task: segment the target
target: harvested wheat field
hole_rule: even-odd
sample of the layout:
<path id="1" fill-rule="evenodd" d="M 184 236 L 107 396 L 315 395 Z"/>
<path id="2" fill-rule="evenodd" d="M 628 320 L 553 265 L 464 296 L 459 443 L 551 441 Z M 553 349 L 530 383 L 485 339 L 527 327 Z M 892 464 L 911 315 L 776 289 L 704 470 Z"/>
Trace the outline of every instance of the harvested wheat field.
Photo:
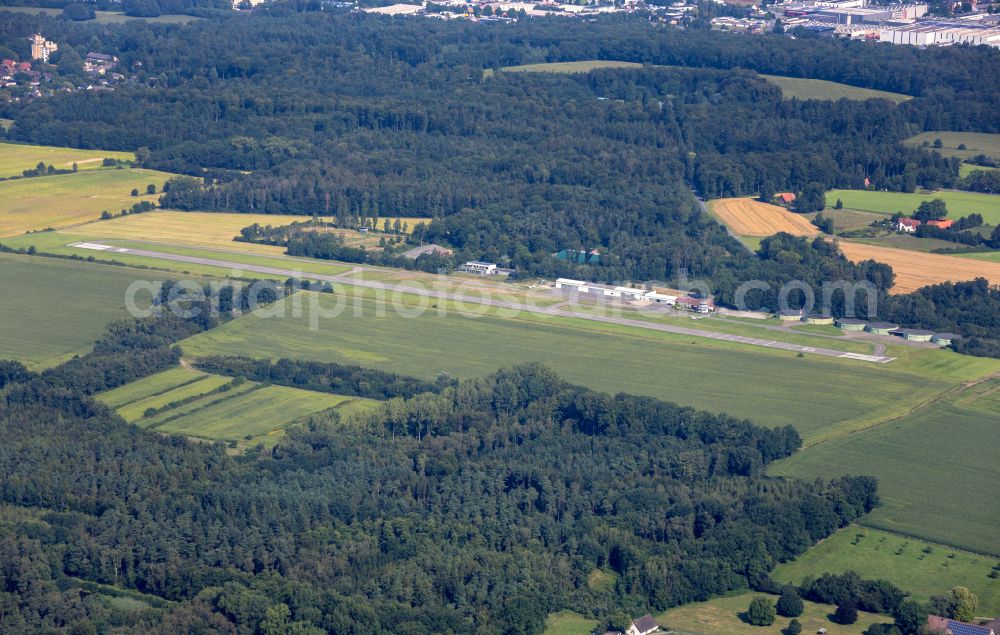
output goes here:
<path id="1" fill-rule="evenodd" d="M 781 231 L 798 236 L 814 236 L 821 233 L 807 218 L 794 214 L 779 206 L 760 202 L 751 198 L 727 198 L 708 202 L 709 210 L 735 233 L 742 236 L 771 236 Z"/>
<path id="2" fill-rule="evenodd" d="M 954 282 L 965 281 L 981 277 L 987 278 L 992 284 L 1000 284 L 1000 262 L 991 262 L 946 255 L 928 253 L 849 242 L 840 242 L 841 251 L 852 261 L 874 260 L 891 266 L 896 275 L 895 284 L 891 291 L 895 293 L 908 293 L 924 286 L 950 281 Z"/>

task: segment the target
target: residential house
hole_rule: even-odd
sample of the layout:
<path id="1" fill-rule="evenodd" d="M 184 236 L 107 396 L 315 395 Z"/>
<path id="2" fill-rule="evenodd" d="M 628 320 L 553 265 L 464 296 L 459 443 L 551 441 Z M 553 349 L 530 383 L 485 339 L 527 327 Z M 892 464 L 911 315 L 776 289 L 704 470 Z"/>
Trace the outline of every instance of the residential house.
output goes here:
<path id="1" fill-rule="evenodd" d="M 936 220 L 931 220 L 926 223 L 928 225 L 940 228 L 941 229 L 948 229 L 956 222 L 952 219 L 938 219 Z"/>
<path id="2" fill-rule="evenodd" d="M 775 194 L 776 201 L 782 204 L 788 205 L 794 202 L 797 198 L 795 194 L 790 192 L 784 192 Z"/>
<path id="3" fill-rule="evenodd" d="M 468 261 L 459 269 L 462 271 L 479 275 L 498 275 L 497 266 L 495 263 L 489 263 L 477 261 Z"/>
<path id="4" fill-rule="evenodd" d="M 912 218 L 902 217 L 897 222 L 895 226 L 896 231 L 907 233 L 914 233 L 917 227 L 921 225 L 921 221 Z"/>
<path id="5" fill-rule="evenodd" d="M 927 618 L 928 629 L 934 632 L 941 632 L 950 635 L 997 635 L 990 624 L 982 625 L 976 625 L 932 615 Z"/>
<path id="6" fill-rule="evenodd" d="M 648 635 L 659 631 L 660 627 L 655 620 L 649 613 L 635 620 L 634 620 L 626 631 L 626 635 Z"/>

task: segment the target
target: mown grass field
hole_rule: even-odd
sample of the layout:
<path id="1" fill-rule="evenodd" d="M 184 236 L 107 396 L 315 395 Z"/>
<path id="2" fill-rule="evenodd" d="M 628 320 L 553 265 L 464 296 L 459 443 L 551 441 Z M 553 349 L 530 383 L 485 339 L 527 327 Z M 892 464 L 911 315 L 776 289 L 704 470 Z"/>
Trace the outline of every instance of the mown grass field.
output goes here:
<path id="1" fill-rule="evenodd" d="M 273 442 L 287 427 L 313 414 L 333 408 L 345 415 L 374 407 L 375 401 L 279 386 L 262 385 L 252 382 L 233 383 L 232 378 L 207 374 L 185 368 L 177 367 L 98 395 L 99 400 L 112 407 L 129 422 L 162 432 L 206 439 L 255 443 L 263 438 Z M 147 416 L 147 409 L 154 409 L 155 413 Z"/>
<path id="2" fill-rule="evenodd" d="M 919 134 L 904 141 L 907 145 L 923 147 L 933 150 L 933 144 L 936 139 L 942 140 L 942 148 L 936 150 L 944 156 L 952 156 L 965 159 L 984 154 L 1000 160 L 1000 134 L 965 132 L 937 131 L 930 131 Z M 958 149 L 959 144 L 965 144 L 965 149 Z"/>
<path id="3" fill-rule="evenodd" d="M 111 158 L 129 161 L 134 160 L 134 154 L 130 152 L 95 150 L 84 150 L 69 148 L 6 143 L 0 142 L 0 177 L 20 176 L 24 170 L 35 168 L 40 161 L 48 165 L 53 165 L 58 169 L 71 169 L 74 161 L 80 170 L 101 169 L 103 158 Z"/>
<path id="4" fill-rule="evenodd" d="M 841 473 L 877 475 L 883 504 L 861 521 L 864 525 L 888 530 L 981 553 L 1000 555 L 1000 511 L 996 485 L 1000 480 L 1000 465 L 995 458 L 1000 450 L 1000 434 L 996 423 L 1000 420 L 1000 380 L 994 379 L 962 391 L 898 420 L 819 444 L 774 465 L 770 470 L 773 474 L 803 478 Z"/>
<path id="5" fill-rule="evenodd" d="M 83 353 L 103 334 L 105 325 L 112 320 L 129 318 L 125 305 L 125 290 L 135 279 L 164 280 L 165 275 L 130 268 L 99 265 L 83 266 L 75 262 L 38 257 L 0 254 L 0 359 L 16 359 L 33 366 L 52 365 L 75 353 Z"/>
<path id="6" fill-rule="evenodd" d="M 987 224 L 1000 224 L 1000 195 L 995 195 L 949 190 L 910 193 L 858 190 L 830 190 L 826 196 L 827 205 L 832 208 L 837 199 L 841 199 L 844 207 L 849 209 L 873 212 L 890 215 L 898 211 L 908 215 L 918 208 L 921 202 L 940 198 L 946 202 L 949 218 L 956 218 L 973 213 L 981 214 Z"/>
<path id="7" fill-rule="evenodd" d="M 834 100 L 839 99 L 864 100 L 876 98 L 885 99 L 900 103 L 913 97 L 896 93 L 856 87 L 829 81 L 767 75 L 760 76 L 780 88 L 786 99 L 796 98 L 802 100 Z M 584 60 L 582 61 L 542 63 L 513 66 L 502 68 L 502 72 L 586 73 L 596 69 L 631 69 L 644 67 L 641 63 L 607 60 Z M 661 68 L 686 68 L 676 66 L 650 65 Z M 493 73 L 492 69 L 487 69 L 484 73 L 484 77 L 490 77 Z"/>
<path id="8" fill-rule="evenodd" d="M 609 392 L 622 391 L 645 394 L 704 409 L 751 418 L 764 425 L 795 424 L 806 437 L 822 437 L 841 424 L 890 415 L 909 400 L 944 390 L 949 384 L 931 373 L 918 375 L 860 363 L 808 357 L 736 345 L 715 345 L 707 340 L 570 318 L 471 316 L 458 314 L 452 306 L 429 307 L 418 317 L 405 317 L 391 307 L 368 299 L 349 302 L 341 298 L 341 316 L 327 319 L 309 306 L 312 299 L 331 310 L 338 298 L 302 293 L 300 316 L 293 316 L 293 304 L 286 300 L 284 317 L 247 316 L 181 343 L 187 356 L 226 354 L 235 350 L 251 356 L 276 358 L 285 357 L 354 363 L 432 379 L 443 371 L 462 378 L 487 375 L 502 366 L 531 361 L 546 362 L 569 381 Z M 832 391 L 818 388 L 837 380 L 844 390 Z M 926 351 L 930 355 L 954 355 L 943 351 Z"/>
<path id="9" fill-rule="evenodd" d="M 898 104 L 910 100 L 911 96 L 886 91 L 857 87 L 830 81 L 787 77 L 768 75 L 760 75 L 770 82 L 778 86 L 786 99 L 796 98 L 802 100 L 836 100 L 843 99 L 863 101 L 870 99 L 886 99 Z"/>
<path id="10" fill-rule="evenodd" d="M 990 574 L 998 563 L 997 559 L 954 549 L 879 530 L 851 525 L 819 543 L 794 561 L 779 565 L 771 576 L 778 581 L 800 584 L 806 576 L 816 577 L 825 572 L 834 573 L 854 571 L 866 579 L 885 579 L 910 592 L 917 601 L 927 601 L 931 595 L 946 594 L 953 586 L 966 586 L 979 596 L 980 606 L 977 615 L 988 616 L 1000 615 L 1000 578 L 989 578 Z"/>
<path id="11" fill-rule="evenodd" d="M 975 171 L 994 171 L 1000 168 L 985 166 L 976 165 L 968 163 L 962 163 L 959 168 L 959 176 L 964 177 Z"/>
<path id="12" fill-rule="evenodd" d="M 132 17 L 120 12 L 102 11 L 95 11 L 96 16 L 93 23 L 100 24 L 118 24 L 132 20 L 138 20 L 155 24 L 183 24 L 203 19 L 198 17 L 185 15 L 173 14 L 162 15 L 153 17 Z M 38 15 L 59 16 L 64 12 L 60 9 L 54 8 L 7 6 L 0 6 L 0 12 L 5 11 Z"/>
<path id="13" fill-rule="evenodd" d="M 115 214 L 143 200 L 156 201 L 159 195 L 145 195 L 147 184 L 154 184 L 159 192 L 170 174 L 146 169 L 112 169 L 87 170 L 72 174 L 48 176 L 0 182 L 0 236 L 12 236 L 35 230 L 63 227 L 97 219 L 105 209 Z M 138 189 L 144 195 L 136 197 L 130 195 L 131 189 Z"/>
<path id="14" fill-rule="evenodd" d="M 742 619 L 753 597 L 761 594 L 745 593 L 687 605 L 670 610 L 657 617 L 658 623 L 663 627 L 670 627 L 678 635 L 781 635 L 791 619 L 778 616 L 771 627 L 758 627 L 750 624 Z M 825 627 L 827 635 L 860 635 L 874 623 L 892 623 L 891 617 L 860 612 L 857 623 L 848 626 L 840 625 L 829 620 L 836 607 L 805 601 L 803 615 L 797 618 L 803 626 L 802 633 L 812 634 Z"/>

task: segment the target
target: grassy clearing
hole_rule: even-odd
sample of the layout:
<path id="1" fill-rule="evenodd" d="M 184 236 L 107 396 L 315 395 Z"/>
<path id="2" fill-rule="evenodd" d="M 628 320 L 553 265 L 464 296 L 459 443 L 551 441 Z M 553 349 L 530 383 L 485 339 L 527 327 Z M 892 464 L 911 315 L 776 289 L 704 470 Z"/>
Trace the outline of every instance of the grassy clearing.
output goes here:
<path id="1" fill-rule="evenodd" d="M 106 405 L 115 409 L 144 400 L 154 395 L 162 394 L 182 386 L 209 377 L 205 374 L 196 373 L 184 368 L 177 367 L 139 380 L 112 390 L 101 393 L 97 398 Z"/>
<path id="2" fill-rule="evenodd" d="M 287 317 L 269 318 L 250 315 L 185 341 L 182 345 L 187 355 L 227 354 L 235 349 L 256 357 L 288 357 L 359 364 L 432 379 L 442 370 L 458 377 L 484 376 L 502 366 L 531 361 L 544 361 L 570 381 L 610 392 L 623 391 L 649 395 L 700 408 L 749 417 L 765 425 L 795 424 L 807 438 L 825 436 L 841 425 L 898 412 L 899 406 L 923 393 L 936 394 L 950 385 L 936 378 L 827 358 L 796 358 L 794 354 L 711 342 L 706 340 L 572 318 L 469 316 L 456 313 L 451 305 L 410 318 L 375 300 L 341 301 L 342 315 L 325 319 L 310 303 L 331 309 L 337 298 L 301 293 L 301 316 L 293 317 L 294 299 L 276 307 Z M 830 391 L 816 388 L 838 382 L 844 390 Z M 809 408 L 802 410 L 803 396 L 808 394 Z"/>
<path id="3" fill-rule="evenodd" d="M 0 177 L 20 176 L 24 170 L 35 168 L 40 161 L 48 165 L 53 165 L 58 169 L 71 169 L 73 163 L 77 163 L 79 170 L 101 169 L 104 157 L 127 161 L 134 161 L 134 154 L 130 152 L 95 150 L 84 150 L 69 148 L 6 143 L 0 142 Z M 7 121 L 7 128 L 12 120 L 0 120 L 0 125 Z"/>
<path id="4" fill-rule="evenodd" d="M 885 219 L 885 215 L 855 210 L 844 209 L 838 210 L 828 208 L 822 212 L 823 217 L 831 219 L 834 224 L 834 228 L 835 232 L 840 232 L 864 229 L 870 226 L 873 222 Z M 817 213 L 803 214 L 803 216 L 811 221 L 819 214 Z"/>
<path id="5" fill-rule="evenodd" d="M 217 376 L 202 375 L 191 371 L 187 371 L 191 376 L 188 382 L 165 392 L 152 393 L 149 397 L 128 404 L 118 408 L 118 413 L 127 421 L 140 423 L 148 409 L 158 409 L 166 407 L 170 404 L 191 398 L 209 395 L 213 391 L 230 382 L 228 378 Z"/>
<path id="6" fill-rule="evenodd" d="M 932 149 L 935 140 L 940 138 L 943 147 L 936 150 L 944 156 L 952 156 L 967 159 L 981 154 L 985 154 L 996 159 L 1000 159 L 1000 134 L 966 132 L 930 131 L 919 134 L 904 141 L 907 145 L 916 146 L 922 146 Z M 965 149 L 958 149 L 959 144 L 965 144 Z"/>
<path id="7" fill-rule="evenodd" d="M 1000 169 L 1000 168 L 994 167 L 976 165 L 968 163 L 962 163 L 959 168 L 959 176 L 964 177 L 975 171 L 994 171 Z"/>
<path id="8" fill-rule="evenodd" d="M 829 81 L 797 78 L 769 75 L 760 75 L 764 79 L 780 88 L 786 99 L 796 98 L 802 100 L 824 100 L 849 99 L 853 100 L 886 99 L 898 103 L 912 99 L 910 96 L 878 90 L 856 87 Z M 645 64 L 610 60 L 582 60 L 584 61 L 543 63 L 503 67 L 502 72 L 585 73 L 597 69 L 627 69 L 642 68 Z M 658 68 L 687 68 L 683 67 L 661 65 L 649 65 Z M 484 73 L 484 77 L 491 77 L 493 73 L 492 69 L 487 69 Z"/>
<path id="9" fill-rule="evenodd" d="M 145 169 L 100 169 L 68 174 L 0 182 L 0 236 L 12 236 L 26 232 L 54 227 L 61 227 L 98 219 L 104 209 L 116 213 L 144 199 L 156 203 L 157 195 L 130 196 L 132 188 L 145 193 L 147 184 L 154 184 L 158 192 L 171 174 Z"/>
<path id="10" fill-rule="evenodd" d="M 58 363 L 71 354 L 86 352 L 95 340 L 100 337 L 109 321 L 129 317 L 125 307 L 125 290 L 135 279 L 164 280 L 164 275 L 129 268 L 94 265 L 85 267 L 73 262 L 46 258 L 0 254 L 0 358 L 16 359 L 34 367 L 42 367 Z"/>
<path id="11" fill-rule="evenodd" d="M 835 100 L 844 99 L 862 101 L 870 99 L 886 99 L 898 104 L 910 100 L 911 96 L 891 92 L 859 87 L 823 80 L 797 78 L 768 75 L 760 75 L 769 82 L 778 86 L 786 99 L 795 98 L 801 100 Z"/>
<path id="12" fill-rule="evenodd" d="M 679 635 L 781 635 L 791 619 L 778 616 L 771 627 L 760 627 L 751 625 L 743 619 L 752 598 L 762 594 L 745 593 L 687 605 L 668 611 L 657 617 L 658 624 L 672 629 Z M 821 628 L 825 628 L 827 635 L 859 635 L 874 623 L 892 623 L 891 617 L 860 612 L 857 623 L 845 627 L 830 621 L 829 616 L 836 610 L 833 606 L 818 604 L 806 601 L 803 615 L 798 618 L 806 634 L 815 633 Z"/>
<path id="13" fill-rule="evenodd" d="M 953 586 L 966 586 L 979 596 L 980 604 L 979 615 L 1000 615 L 1000 579 L 989 578 L 997 559 L 953 549 L 888 532 L 851 525 L 818 544 L 794 561 L 780 565 L 772 575 L 778 581 L 799 584 L 807 576 L 815 577 L 825 572 L 838 573 L 852 570 L 869 579 L 885 579 L 908 591 L 919 601 L 927 601 L 931 595 L 946 594 Z"/>
<path id="14" fill-rule="evenodd" d="M 929 253 L 936 249 L 953 249 L 959 246 L 952 242 L 929 238 L 918 238 L 909 234 L 887 233 L 876 237 L 868 238 L 850 238 L 851 242 L 867 244 L 884 247 Z"/>
<path id="15" fill-rule="evenodd" d="M 613 589 L 619 576 L 613 571 L 604 569 L 595 569 L 588 577 L 588 586 L 591 590 L 598 591 L 608 591 Z"/>
<path id="16" fill-rule="evenodd" d="M 859 190 L 830 190 L 826 196 L 827 205 L 832 207 L 839 197 L 846 208 L 890 215 L 896 212 L 911 213 L 924 201 L 935 199 L 943 199 L 947 204 L 950 218 L 956 218 L 973 213 L 980 213 L 987 224 L 1000 224 L 1000 195 L 994 195 L 951 190 L 909 193 Z"/>
<path id="17" fill-rule="evenodd" d="M 186 24 L 204 19 L 196 16 L 174 14 L 166 14 L 153 17 L 138 17 L 128 16 L 123 13 L 107 11 L 96 11 L 95 23 L 100 24 L 119 24 L 130 21 L 138 20 L 153 24 Z"/>
<path id="18" fill-rule="evenodd" d="M 1000 418 L 1000 380 L 992 380 L 957 393 L 947 399 L 892 422 L 815 446 L 771 467 L 774 474 L 804 478 L 845 473 L 878 476 L 883 505 L 862 520 L 863 524 L 983 553 L 1000 554 L 1000 536 L 995 529 L 1000 523 L 1000 508 L 997 504 L 995 487 L 1000 477 L 1000 466 L 995 459 L 1000 446 L 997 423 Z"/>
<path id="19" fill-rule="evenodd" d="M 9 129 L 14 122 L 12 119 L 0 118 L 0 128 L 3 128 L 5 131 Z"/>
<path id="20" fill-rule="evenodd" d="M 598 624 L 597 620 L 589 619 L 575 612 L 566 610 L 551 614 L 546 619 L 543 635 L 590 635 Z"/>
<path id="21" fill-rule="evenodd" d="M 317 412 L 365 401 L 343 396 L 302 390 L 281 386 L 268 386 L 255 390 L 247 390 L 235 398 L 218 400 L 207 406 L 156 427 L 158 431 L 212 439 L 233 441 L 277 434 L 287 427 Z"/>

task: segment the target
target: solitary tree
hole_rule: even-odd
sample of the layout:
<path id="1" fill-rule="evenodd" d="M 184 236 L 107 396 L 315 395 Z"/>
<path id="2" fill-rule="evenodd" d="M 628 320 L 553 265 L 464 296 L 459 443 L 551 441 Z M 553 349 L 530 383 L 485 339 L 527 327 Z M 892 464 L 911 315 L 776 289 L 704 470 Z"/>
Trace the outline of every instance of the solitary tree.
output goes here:
<path id="1" fill-rule="evenodd" d="M 135 188 L 134 187 L 131 191 L 131 196 L 136 197 L 139 195 L 139 190 Z"/>
<path id="2" fill-rule="evenodd" d="M 835 205 L 835 209 L 839 210 L 843 208 L 843 204 L 841 199 L 839 197 L 836 201 Z"/>
<path id="3" fill-rule="evenodd" d="M 758 626 L 768 626 L 774 623 L 776 615 L 774 603 L 768 598 L 763 596 L 758 596 L 753 598 L 748 609 L 748 619 L 751 624 Z"/>
<path id="4" fill-rule="evenodd" d="M 155 194 L 156 192 L 156 188 L 155 184 L 148 184 L 146 190 L 147 194 Z"/>
<path id="5" fill-rule="evenodd" d="M 954 587 L 951 592 L 954 619 L 965 622 L 969 622 L 974 618 L 978 605 L 978 597 L 968 589 L 964 587 Z"/>
<path id="6" fill-rule="evenodd" d="M 838 605 L 833 617 L 833 621 L 840 624 L 848 625 L 853 624 L 857 621 L 858 613 L 855 605 L 851 600 Z"/>
<path id="7" fill-rule="evenodd" d="M 803 613 L 804 609 L 803 603 L 795 587 L 788 585 L 783 588 L 782 593 L 776 604 L 777 614 L 786 617 L 798 617 Z"/>
<path id="8" fill-rule="evenodd" d="M 802 631 L 802 626 L 800 622 L 796 619 L 792 619 L 789 624 L 786 630 L 786 635 L 800 635 Z"/>

